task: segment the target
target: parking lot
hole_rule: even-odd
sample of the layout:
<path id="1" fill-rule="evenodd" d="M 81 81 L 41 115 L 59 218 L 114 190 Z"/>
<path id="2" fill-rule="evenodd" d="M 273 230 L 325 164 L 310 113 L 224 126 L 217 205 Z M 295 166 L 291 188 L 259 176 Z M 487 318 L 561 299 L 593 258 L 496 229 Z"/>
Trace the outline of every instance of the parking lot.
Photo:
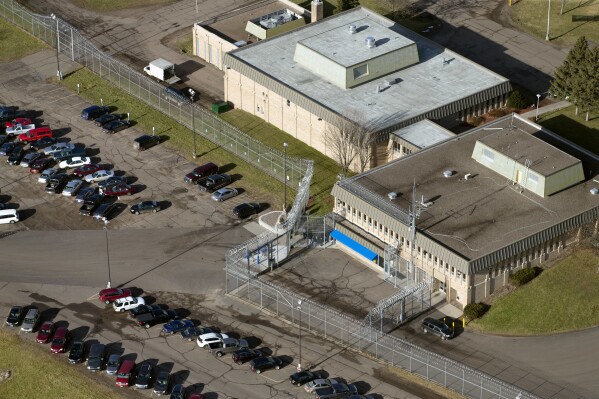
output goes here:
<path id="1" fill-rule="evenodd" d="M 183 183 L 183 176 L 197 166 L 170 149 L 163 143 L 141 153 L 133 149 L 133 140 L 142 134 L 133 127 L 113 134 L 105 134 L 96 126 L 80 117 L 81 110 L 90 105 L 75 94 L 57 85 L 47 83 L 39 76 L 48 69 L 46 63 L 49 56 L 49 50 L 28 57 L 25 61 L 16 61 L 2 66 L 0 104 L 17 105 L 20 109 L 36 111 L 38 124 L 48 125 L 57 132 L 60 141 L 70 142 L 85 146 L 93 161 L 113 170 L 116 175 L 125 175 L 136 190 L 135 194 L 117 199 L 122 205 L 117 215 L 110 220 L 109 228 L 193 227 L 206 227 L 233 223 L 230 210 L 237 205 L 251 200 L 247 192 L 221 203 L 212 201 L 209 194 L 199 192 L 198 187 Z M 0 162 L 0 178 L 1 200 L 21 213 L 23 221 L 13 226 L 3 227 L 3 231 L 28 229 L 43 230 L 78 229 L 102 229 L 104 225 L 88 217 L 80 216 L 74 199 L 44 192 L 44 184 L 37 182 L 38 175 L 31 174 L 28 168 L 7 165 L 3 158 Z M 128 208 L 133 204 L 143 200 L 158 200 L 164 208 L 161 212 L 137 215 L 130 214 Z M 123 113 L 127 110 L 114 110 Z"/>

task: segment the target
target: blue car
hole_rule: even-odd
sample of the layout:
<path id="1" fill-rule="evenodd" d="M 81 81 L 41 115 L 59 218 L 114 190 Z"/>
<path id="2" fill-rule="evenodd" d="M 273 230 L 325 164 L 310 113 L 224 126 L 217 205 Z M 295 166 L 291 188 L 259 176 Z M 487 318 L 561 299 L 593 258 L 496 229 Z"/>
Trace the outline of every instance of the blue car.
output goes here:
<path id="1" fill-rule="evenodd" d="M 162 332 L 166 334 L 172 334 L 183 331 L 184 330 L 188 328 L 193 327 L 194 323 L 191 320 L 187 319 L 183 319 L 181 320 L 174 320 L 167 323 L 163 325 L 163 327 Z"/>

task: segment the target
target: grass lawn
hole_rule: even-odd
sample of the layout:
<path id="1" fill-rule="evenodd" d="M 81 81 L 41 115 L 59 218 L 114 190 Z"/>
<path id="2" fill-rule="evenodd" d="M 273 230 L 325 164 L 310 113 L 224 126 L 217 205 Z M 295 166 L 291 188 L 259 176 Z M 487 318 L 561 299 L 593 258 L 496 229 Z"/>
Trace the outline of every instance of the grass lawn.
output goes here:
<path id="1" fill-rule="evenodd" d="M 122 0 L 118 1 L 110 0 L 71 0 L 74 4 L 82 8 L 97 11 L 112 11 L 131 8 L 154 5 L 174 3 L 176 0 Z"/>
<path id="2" fill-rule="evenodd" d="M 193 55 L 193 34 L 189 33 L 178 38 L 176 42 L 176 46 L 181 52 L 189 55 Z"/>
<path id="3" fill-rule="evenodd" d="M 546 270 L 535 279 L 512 293 L 498 299 L 483 318 L 470 323 L 468 327 L 484 332 L 511 335 L 535 335 L 571 331 L 595 326 L 599 324 L 599 268 L 599 251 L 590 249 L 581 249 L 566 258 L 550 269 Z"/>
<path id="4" fill-rule="evenodd" d="M 3 51 L 0 51 L 0 63 L 4 63 L 18 59 L 30 54 L 37 52 L 47 47 L 47 45 L 33 36 L 21 29 L 1 18 L 0 19 L 0 47 Z"/>
<path id="5" fill-rule="evenodd" d="M 572 15 L 599 15 L 599 0 L 564 0 L 564 8 L 563 15 L 560 14 L 562 0 L 551 0 L 551 8 L 549 30 L 549 37 L 551 41 L 565 45 L 573 45 L 577 38 L 583 35 L 595 43 L 599 42 L 599 21 L 594 21 L 572 22 Z M 509 9 L 511 18 L 515 24 L 519 26 L 522 30 L 526 31 L 540 38 L 545 39 L 547 30 L 547 21 L 548 1 L 532 0 L 515 0 L 513 5 Z"/>
<path id="6" fill-rule="evenodd" d="M 311 186 L 311 199 L 308 207 L 310 214 L 323 215 L 331 211 L 333 206 L 333 199 L 330 195 L 331 189 L 337 178 L 337 174 L 341 171 L 341 167 L 334 161 L 308 145 L 263 120 L 244 111 L 235 109 L 220 115 L 222 118 L 246 133 L 260 141 L 266 143 L 273 148 L 278 148 L 282 150 L 284 141 L 288 143 L 287 151 L 288 155 L 314 160 L 314 174 Z"/>
<path id="7" fill-rule="evenodd" d="M 0 329 L 0 369 L 6 369 L 11 370 L 11 378 L 0 384 L 0 398 L 37 398 L 56 399 L 69 398 L 92 399 L 116 399 L 122 396 L 114 392 L 109 388 L 98 383 L 81 371 L 77 370 L 80 366 L 68 365 L 64 355 L 50 355 L 48 345 L 40 345 L 20 338 L 14 334 Z"/>
<path id="8" fill-rule="evenodd" d="M 575 114 L 575 107 L 573 106 L 557 111 L 551 113 L 543 114 L 539 122 L 543 126 L 549 129 L 563 137 L 599 155 L 599 112 L 591 113 L 589 117 L 589 121 L 585 123 L 585 116 L 581 111 L 577 117 Z"/>
<path id="9" fill-rule="evenodd" d="M 198 135 L 196 137 L 198 158 L 194 160 L 191 155 L 193 150 L 193 136 L 191 131 L 160 112 L 111 85 L 84 67 L 67 76 L 60 82 L 76 93 L 78 82 L 81 86 L 80 95 L 93 103 L 99 104 L 102 97 L 105 105 L 115 106 L 120 113 L 130 113 L 131 119 L 135 124 L 135 128 L 151 135 L 154 126 L 156 134 L 168 137 L 165 145 L 178 151 L 191 162 L 201 164 L 211 161 L 219 165 L 233 166 L 226 173 L 242 175 L 242 179 L 235 183 L 235 187 L 242 187 L 255 200 L 268 203 L 274 208 L 281 208 L 283 203 L 283 184 L 239 158 Z M 289 198 L 294 198 L 295 193 L 292 189 L 288 194 Z M 133 134 L 124 130 L 123 134 Z"/>

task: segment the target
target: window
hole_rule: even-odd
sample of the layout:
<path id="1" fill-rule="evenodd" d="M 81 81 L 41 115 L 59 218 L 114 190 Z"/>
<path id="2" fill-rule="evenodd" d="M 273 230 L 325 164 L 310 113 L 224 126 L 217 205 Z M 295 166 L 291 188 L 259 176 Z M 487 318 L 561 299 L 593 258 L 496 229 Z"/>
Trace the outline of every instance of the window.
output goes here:
<path id="1" fill-rule="evenodd" d="M 288 107 L 289 107 L 291 103 L 290 100 L 286 100 L 286 103 Z"/>
<path id="2" fill-rule="evenodd" d="M 538 181 L 538 176 L 535 174 L 529 171 L 528 180 L 528 184 L 531 188 L 535 189 L 537 187 Z"/>
<path id="3" fill-rule="evenodd" d="M 485 161 L 486 161 L 490 163 L 494 162 L 495 154 L 490 150 L 485 148 L 483 149 L 482 160 Z"/>
<path id="4" fill-rule="evenodd" d="M 354 79 L 356 80 L 368 75 L 368 65 L 366 64 L 361 66 L 360 66 L 353 69 Z"/>

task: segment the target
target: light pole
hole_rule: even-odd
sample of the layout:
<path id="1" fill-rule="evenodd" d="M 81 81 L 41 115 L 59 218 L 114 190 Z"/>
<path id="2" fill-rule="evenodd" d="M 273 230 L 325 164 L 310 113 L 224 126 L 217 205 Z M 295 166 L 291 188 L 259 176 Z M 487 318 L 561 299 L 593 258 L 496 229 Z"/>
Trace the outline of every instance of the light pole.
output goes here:
<path id="1" fill-rule="evenodd" d="M 196 138 L 195 123 L 194 110 L 193 101 L 194 100 L 190 101 L 191 113 L 192 121 L 193 141 L 193 151 L 192 155 L 195 160 L 197 158 L 196 147 Z"/>
<path id="2" fill-rule="evenodd" d="M 541 94 L 536 94 L 537 99 L 536 112 L 535 121 L 538 121 L 539 111 L 539 105 Z"/>
<path id="3" fill-rule="evenodd" d="M 287 151 L 288 144 L 289 143 L 285 142 L 283 143 L 284 149 L 284 212 L 286 212 L 286 207 L 287 187 Z"/>
<path id="4" fill-rule="evenodd" d="M 301 323 L 301 319 L 302 315 L 301 308 L 302 301 L 298 300 L 296 309 L 299 311 L 299 358 L 297 367 L 297 371 L 298 373 L 302 371 L 301 362 L 302 349 L 301 336 L 301 327 L 302 329 Z"/>
<path id="5" fill-rule="evenodd" d="M 548 11 L 547 22 L 547 26 L 546 39 L 544 40 L 548 41 L 549 39 L 550 20 L 550 12 L 551 0 L 548 0 Z"/>
<path id="6" fill-rule="evenodd" d="M 107 288 L 111 288 L 111 273 L 110 266 L 109 247 L 108 238 L 106 222 L 103 228 L 105 232 L 106 249 L 107 257 L 108 279 Z"/>
<path id="7" fill-rule="evenodd" d="M 56 51 L 57 71 L 57 78 L 62 81 L 62 74 L 60 70 L 59 57 L 60 40 L 59 27 L 59 21 L 56 15 L 52 13 L 51 16 L 56 22 L 56 34 L 57 42 Z"/>

